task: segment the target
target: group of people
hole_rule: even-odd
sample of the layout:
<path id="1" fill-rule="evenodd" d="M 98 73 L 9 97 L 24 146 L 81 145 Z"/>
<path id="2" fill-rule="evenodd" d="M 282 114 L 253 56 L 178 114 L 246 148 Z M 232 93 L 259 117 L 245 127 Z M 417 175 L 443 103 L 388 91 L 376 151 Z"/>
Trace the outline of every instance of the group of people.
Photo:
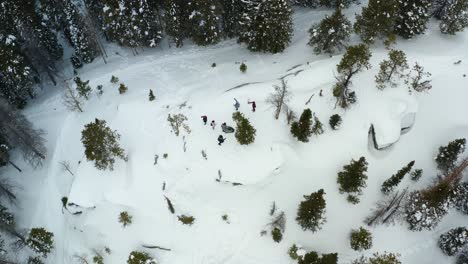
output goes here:
<path id="1" fill-rule="evenodd" d="M 228 125 L 224 122 L 221 126 L 222 131 L 226 133 L 232 133 L 234 132 L 234 128 L 227 126 Z M 219 135 L 218 140 L 218 145 L 222 145 L 226 139 L 221 135 Z M 236 112 L 240 108 L 240 104 L 236 98 L 234 98 L 235 103 L 234 105 Z M 252 108 L 252 110 L 254 113 L 256 109 L 256 105 L 255 101 L 248 101 L 248 104 L 251 104 Z M 202 120 L 204 123 L 204 125 L 207 125 L 208 119 L 209 118 L 205 115 L 204 115 L 200 117 L 202 118 Z M 210 125 L 214 131 L 215 130 L 216 124 L 215 120 L 212 120 L 210 124 Z"/>

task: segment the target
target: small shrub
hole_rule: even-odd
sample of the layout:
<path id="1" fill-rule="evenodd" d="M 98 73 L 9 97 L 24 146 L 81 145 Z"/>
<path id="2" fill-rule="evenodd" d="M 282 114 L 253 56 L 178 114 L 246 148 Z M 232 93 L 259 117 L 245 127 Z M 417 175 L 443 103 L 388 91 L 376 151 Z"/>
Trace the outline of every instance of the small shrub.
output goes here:
<path id="1" fill-rule="evenodd" d="M 329 121 L 330 127 L 334 130 L 338 130 L 340 127 L 342 123 L 342 119 L 340 115 L 336 114 L 335 114 L 331 116 Z"/>
<path id="2" fill-rule="evenodd" d="M 94 258 L 92 259 L 93 263 L 98 264 L 104 264 L 104 258 L 100 255 L 98 254 L 92 257 Z"/>
<path id="3" fill-rule="evenodd" d="M 393 253 L 388 253 L 386 252 L 382 254 L 378 253 L 374 253 L 374 255 L 368 260 L 368 264 L 401 264 L 402 262 L 398 259 L 398 255 L 397 255 Z"/>
<path id="4" fill-rule="evenodd" d="M 168 153 L 164 153 L 163 156 L 164 159 L 167 159 L 168 157 Z"/>
<path id="5" fill-rule="evenodd" d="M 276 227 L 271 231 L 271 234 L 274 241 L 278 243 L 282 240 L 283 236 L 283 235 L 280 229 Z"/>
<path id="6" fill-rule="evenodd" d="M 149 95 L 149 101 L 154 101 L 155 100 L 155 96 L 152 90 L 150 88 Z"/>
<path id="7" fill-rule="evenodd" d="M 132 216 L 126 211 L 124 211 L 119 214 L 119 218 L 118 218 L 120 223 L 125 227 L 131 224 L 132 222 Z"/>
<path id="8" fill-rule="evenodd" d="M 303 257 L 299 257 L 298 260 L 298 264 L 336 264 L 338 261 L 338 255 L 337 253 L 323 254 L 320 256 L 317 252 L 313 251 L 306 253 Z"/>
<path id="9" fill-rule="evenodd" d="M 213 68 L 217 66 L 217 64 L 216 63 L 212 63 L 211 67 L 213 67 Z"/>
<path id="10" fill-rule="evenodd" d="M 111 83 L 115 84 L 119 82 L 119 78 L 113 75 L 112 76 L 110 80 Z"/>
<path id="11" fill-rule="evenodd" d="M 45 257 L 51 252 L 54 247 L 53 244 L 53 233 L 47 231 L 46 229 L 42 228 L 32 228 L 29 233 L 26 243 L 33 251 Z"/>
<path id="12" fill-rule="evenodd" d="M 127 259 L 127 264 L 157 264 L 156 260 L 151 257 L 147 253 L 143 252 L 136 251 L 132 251 L 129 256 L 128 261 Z"/>
<path id="13" fill-rule="evenodd" d="M 362 227 L 361 227 L 357 230 L 352 230 L 351 234 L 350 235 L 350 245 L 352 249 L 358 251 L 367 250 L 371 248 L 372 246 L 372 234 L 367 230 Z"/>
<path id="14" fill-rule="evenodd" d="M 227 214 L 223 214 L 225 215 L 222 215 L 222 220 L 228 223 L 229 223 L 229 216 Z"/>
<path id="15" fill-rule="evenodd" d="M 243 62 L 240 66 L 240 70 L 243 74 L 244 73 L 247 71 L 247 65 L 244 63 Z"/>
<path id="16" fill-rule="evenodd" d="M 190 226 L 194 223 L 195 219 L 193 216 L 183 215 L 179 215 L 181 216 L 178 216 L 179 221 L 183 223 L 184 225 L 188 225 Z"/>
<path id="17" fill-rule="evenodd" d="M 289 249 L 288 251 L 288 255 L 289 255 L 291 259 L 295 260 L 299 259 L 297 258 L 299 257 L 297 251 L 300 249 L 295 245 L 297 244 L 293 244 Z"/>
<path id="18" fill-rule="evenodd" d="M 98 97 L 102 96 L 103 92 L 103 85 L 98 85 L 96 88 Z"/>
<path id="19" fill-rule="evenodd" d="M 190 127 L 184 122 L 188 120 L 187 117 L 183 114 L 181 113 L 173 115 L 169 114 L 167 120 L 176 136 L 179 136 L 182 127 L 189 135 L 191 132 L 191 131 Z"/>
<path id="20" fill-rule="evenodd" d="M 119 94 L 125 94 L 123 93 L 127 92 L 128 88 L 129 87 L 125 86 L 125 84 L 121 83 L 118 89 L 119 90 Z"/>

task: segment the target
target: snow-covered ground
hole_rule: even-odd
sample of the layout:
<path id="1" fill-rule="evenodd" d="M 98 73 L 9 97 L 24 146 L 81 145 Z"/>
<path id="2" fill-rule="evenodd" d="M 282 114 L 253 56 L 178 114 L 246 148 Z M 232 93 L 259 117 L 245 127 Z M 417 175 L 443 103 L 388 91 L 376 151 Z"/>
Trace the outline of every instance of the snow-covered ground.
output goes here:
<path id="1" fill-rule="evenodd" d="M 350 248 L 348 239 L 350 230 L 364 225 L 363 221 L 377 200 L 381 198 L 380 184 L 412 159 L 417 161 L 415 167 L 424 169 L 424 176 L 417 184 L 406 178 L 399 187 L 420 188 L 430 183 L 436 174 L 433 158 L 439 146 L 455 138 L 468 136 L 467 103 L 468 89 L 468 52 L 468 31 L 452 36 L 442 35 L 433 20 L 426 34 L 411 40 L 399 40 L 396 48 L 406 51 L 410 65 L 417 61 L 432 74 L 433 89 L 426 93 L 410 95 L 405 85 L 380 91 L 373 84 L 379 62 L 386 57 L 387 51 L 379 44 L 372 47 L 372 69 L 356 75 L 352 87 L 357 93 L 358 102 L 349 111 L 334 108 L 335 102 L 331 93 L 336 65 L 342 56 L 315 56 L 307 45 L 309 28 L 331 10 L 297 9 L 294 16 L 295 32 L 291 45 L 283 54 L 253 54 L 232 39 L 210 47 L 199 47 L 189 44 L 180 49 L 168 48 L 165 41 L 159 49 L 146 50 L 134 57 L 129 50 L 108 46 L 109 64 L 103 64 L 100 60 L 79 70 L 80 77 L 95 87 L 100 84 L 104 85 L 104 93 L 100 99 L 96 94 L 84 105 L 85 113 L 68 112 L 61 103 L 61 91 L 55 89 L 43 94 L 25 112 L 36 126 L 47 131 L 48 156 L 44 166 L 38 170 L 27 169 L 21 173 L 9 171 L 21 183 L 19 224 L 25 227 L 44 226 L 55 234 L 55 249 L 46 263 L 74 263 L 73 255 L 92 254 L 93 249 L 111 248 L 112 253 L 105 256 L 105 263 L 124 263 L 132 250 L 143 250 L 142 245 L 156 245 L 172 249 L 168 251 L 145 249 L 161 263 L 230 264 L 293 263 L 286 250 L 294 243 L 301 244 L 307 249 L 324 253 L 339 252 L 339 263 L 347 263 L 359 255 Z M 363 254 L 387 251 L 401 254 L 402 263 L 452 263 L 437 247 L 436 240 L 441 233 L 451 228 L 466 224 L 467 218 L 452 211 L 434 231 L 410 232 L 405 223 L 371 228 L 374 239 L 374 247 Z M 129 162 L 117 160 L 114 171 L 100 171 L 84 158 L 84 149 L 80 140 L 82 127 L 96 118 L 103 119 L 121 134 L 121 145 L 129 155 Z M 310 143 L 300 143 L 291 136 L 284 115 L 278 120 L 273 119 L 273 109 L 264 101 L 282 76 L 295 72 L 285 78 L 292 92 L 291 106 L 298 115 L 306 108 L 310 108 L 326 127 L 324 135 L 312 136 Z M 358 206 L 347 203 L 345 195 L 339 194 L 336 178 L 343 165 L 364 155 L 369 163 L 367 187 Z M 321 188 L 326 192 L 327 222 L 319 232 L 303 231 L 295 220 L 297 208 L 304 196 Z M 257 130 L 256 142 L 247 146 L 240 146 L 231 133 L 221 147 L 216 140 L 221 133 L 219 125 L 224 121 L 232 125 L 233 97 L 241 102 L 240 111 L 246 115 Z M 287 214 L 285 237 L 280 243 L 259 234 L 270 220 L 269 207 L 273 201 Z M 166 121 L 168 114 L 185 113 L 192 133 L 175 136 Z M 378 126 L 380 141 L 399 141 L 385 151 L 374 151 L 369 144 L 368 132 L 371 124 Z M 72 215 L 61 210 L 62 196 L 68 196 L 70 202 L 83 206 L 81 215 Z M 415 124 L 409 132 L 400 136 L 401 123 L 405 113 L 416 113 Z M 336 112 L 343 116 L 343 124 L 341 130 L 333 131 L 328 126 L 328 118 Z M 133 224 L 124 228 L 117 221 L 120 211 L 128 211 L 133 217 Z M 119 95 L 117 86 L 108 82 L 113 74 L 129 87 L 127 94 Z M 182 214 L 193 215 L 196 219 L 193 226 L 183 226 L 176 217 Z M 219 123 L 215 131 L 201 121 L 202 114 Z M 74 176 L 62 170 L 59 161 L 70 161 Z M 177 214 L 169 213 L 164 195 L 172 200 Z M 222 174 L 222 180 L 243 183 L 239 186 L 217 182 L 219 170 Z M 245 62 L 248 67 L 246 74 L 240 73 L 238 62 Z M 251 112 L 248 100 L 257 101 L 257 112 Z M 148 102 L 149 88 L 155 92 L 156 101 Z M 353 7 L 345 12 L 351 17 L 361 7 Z M 183 151 L 183 135 L 187 143 L 187 152 Z M 160 156 L 158 164 L 153 166 L 155 154 Z M 229 224 L 220 218 L 225 214 L 229 216 Z M 207 153 L 207 161 L 201 156 L 202 149 Z M 246 82 L 253 84 L 231 89 Z M 318 96 L 322 88 L 324 97 Z M 305 104 L 312 94 L 310 104 Z"/>

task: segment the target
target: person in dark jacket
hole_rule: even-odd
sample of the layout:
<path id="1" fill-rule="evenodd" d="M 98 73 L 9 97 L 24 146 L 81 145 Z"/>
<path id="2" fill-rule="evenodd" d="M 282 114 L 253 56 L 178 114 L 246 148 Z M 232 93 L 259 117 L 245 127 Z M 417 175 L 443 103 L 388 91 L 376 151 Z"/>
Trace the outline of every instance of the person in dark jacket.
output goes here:
<path id="1" fill-rule="evenodd" d="M 236 110 L 237 112 L 240 106 L 240 103 L 238 102 L 236 98 L 234 98 L 235 102 L 234 106 Z"/>
<path id="2" fill-rule="evenodd" d="M 207 121 L 208 119 L 206 115 L 204 115 L 202 116 L 201 117 L 203 121 L 205 126 L 207 123 Z"/>
<path id="3" fill-rule="evenodd" d="M 218 140 L 218 144 L 220 147 L 223 142 L 224 144 L 224 142 L 226 138 L 225 138 L 221 135 L 219 135 Z"/>
<path id="4" fill-rule="evenodd" d="M 216 122 L 213 120 L 212 119 L 210 126 L 211 124 L 212 129 L 214 130 L 216 126 Z"/>
<path id="5" fill-rule="evenodd" d="M 256 108 L 256 102 L 254 101 L 250 102 L 250 101 L 247 103 L 252 104 L 252 111 L 255 112 Z"/>

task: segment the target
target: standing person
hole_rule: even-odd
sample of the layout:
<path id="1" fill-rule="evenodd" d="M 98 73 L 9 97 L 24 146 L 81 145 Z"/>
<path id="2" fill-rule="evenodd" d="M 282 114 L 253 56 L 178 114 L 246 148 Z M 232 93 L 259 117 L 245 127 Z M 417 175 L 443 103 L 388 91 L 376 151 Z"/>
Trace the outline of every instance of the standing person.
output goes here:
<path id="1" fill-rule="evenodd" d="M 220 147 L 223 142 L 224 144 L 224 142 L 226 138 L 225 138 L 221 135 L 219 135 L 218 140 L 218 144 Z"/>
<path id="2" fill-rule="evenodd" d="M 250 101 L 247 102 L 250 104 L 252 104 L 252 110 L 254 113 L 256 109 L 256 105 L 255 101 L 250 102 Z"/>
<path id="3" fill-rule="evenodd" d="M 211 126 L 214 131 L 216 124 L 214 120 L 212 120 L 210 126 L 211 124 Z"/>
<path id="4" fill-rule="evenodd" d="M 207 120 L 208 120 L 206 115 L 204 115 L 202 116 L 201 117 L 203 121 L 205 126 L 207 124 Z"/>
<path id="5" fill-rule="evenodd" d="M 234 106 L 236 110 L 237 112 L 240 106 L 240 104 L 236 98 L 234 98 L 235 102 Z"/>

